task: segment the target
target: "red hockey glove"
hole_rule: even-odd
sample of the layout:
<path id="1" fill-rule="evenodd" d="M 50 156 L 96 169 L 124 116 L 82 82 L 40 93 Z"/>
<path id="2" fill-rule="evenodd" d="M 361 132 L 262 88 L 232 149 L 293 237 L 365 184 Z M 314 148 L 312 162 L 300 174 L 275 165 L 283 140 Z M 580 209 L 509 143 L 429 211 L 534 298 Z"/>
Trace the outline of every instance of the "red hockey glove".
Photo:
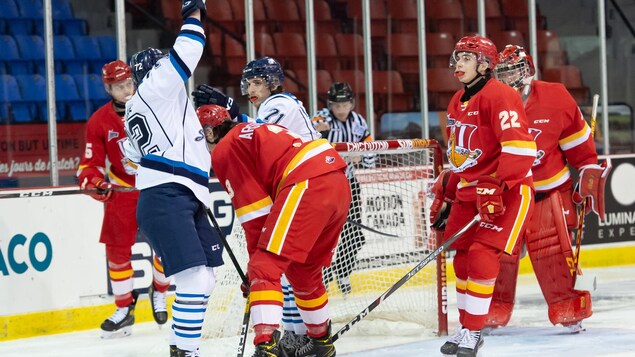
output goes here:
<path id="1" fill-rule="evenodd" d="M 505 208 L 502 196 L 504 189 L 504 182 L 493 177 L 487 176 L 480 176 L 476 187 L 477 199 L 477 207 L 482 220 L 486 222 L 492 222 L 496 217 L 501 215 L 505 212 Z"/>
<path id="2" fill-rule="evenodd" d="M 240 288 L 242 292 L 243 298 L 247 299 L 249 295 L 249 287 L 243 282 L 242 284 L 241 282 Z"/>
<path id="3" fill-rule="evenodd" d="M 606 180 L 612 168 L 610 158 L 608 158 L 600 165 L 593 164 L 583 166 L 580 170 L 579 178 L 573 193 L 573 201 L 578 205 L 582 203 L 584 199 L 587 199 L 586 210 L 585 214 L 589 214 L 592 209 L 603 221 L 605 217 L 605 212 L 604 195 Z"/>
<path id="4" fill-rule="evenodd" d="M 435 180 L 431 184 L 428 190 L 428 196 L 434 199 L 430 208 L 430 216 L 433 228 L 440 231 L 445 229 L 445 227 L 452 203 L 455 197 L 456 190 L 459 179 L 457 175 L 453 175 L 450 170 L 443 170 Z"/>
<path id="5" fill-rule="evenodd" d="M 96 200 L 102 202 L 107 202 L 112 196 L 112 185 L 101 178 L 97 177 L 93 177 L 91 178 L 85 177 L 80 186 L 81 189 L 87 191 L 86 193 Z"/>

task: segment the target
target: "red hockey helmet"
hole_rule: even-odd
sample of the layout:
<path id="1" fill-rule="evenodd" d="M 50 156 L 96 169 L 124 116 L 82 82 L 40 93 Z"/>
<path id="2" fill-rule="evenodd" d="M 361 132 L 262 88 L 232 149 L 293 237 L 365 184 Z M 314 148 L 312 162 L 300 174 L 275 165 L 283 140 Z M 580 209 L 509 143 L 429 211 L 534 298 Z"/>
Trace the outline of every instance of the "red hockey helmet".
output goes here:
<path id="1" fill-rule="evenodd" d="M 498 62 L 498 52 L 494 43 L 488 38 L 477 35 L 467 36 L 462 38 L 456 43 L 455 48 L 450 61 L 450 67 L 454 67 L 459 53 L 464 52 L 474 53 L 477 58 L 477 62 L 480 63 L 484 61 L 488 61 L 488 68 L 493 71 Z"/>
<path id="2" fill-rule="evenodd" d="M 116 60 L 105 64 L 102 68 L 102 80 L 104 84 L 111 84 L 125 80 L 131 78 L 131 70 L 129 66 L 124 62 L 120 60 Z"/>
<path id="3" fill-rule="evenodd" d="M 198 108 L 196 112 L 202 127 L 204 128 L 209 127 L 213 128 L 218 126 L 227 121 L 231 121 L 231 117 L 225 107 L 213 104 L 207 104 L 209 105 L 204 105 Z"/>
<path id="4" fill-rule="evenodd" d="M 532 58 L 525 50 L 522 46 L 514 45 L 506 45 L 505 49 L 499 53 L 499 63 L 494 70 L 495 76 L 498 80 L 512 87 L 517 89 L 527 84 L 535 74 L 535 67 Z"/>

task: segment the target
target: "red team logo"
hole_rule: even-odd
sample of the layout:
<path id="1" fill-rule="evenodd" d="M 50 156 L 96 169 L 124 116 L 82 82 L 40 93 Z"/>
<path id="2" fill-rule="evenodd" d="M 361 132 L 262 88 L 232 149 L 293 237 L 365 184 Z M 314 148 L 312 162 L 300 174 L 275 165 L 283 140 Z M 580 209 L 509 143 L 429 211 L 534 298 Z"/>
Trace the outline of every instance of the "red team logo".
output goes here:
<path id="1" fill-rule="evenodd" d="M 447 155 L 450 163 L 453 167 L 453 172 L 461 172 L 468 168 L 477 165 L 477 160 L 482 153 L 481 149 L 471 147 L 471 141 L 474 134 L 478 128 L 476 125 L 468 124 L 463 124 L 453 119 L 449 119 L 448 122 L 451 131 L 448 143 L 448 148 Z"/>

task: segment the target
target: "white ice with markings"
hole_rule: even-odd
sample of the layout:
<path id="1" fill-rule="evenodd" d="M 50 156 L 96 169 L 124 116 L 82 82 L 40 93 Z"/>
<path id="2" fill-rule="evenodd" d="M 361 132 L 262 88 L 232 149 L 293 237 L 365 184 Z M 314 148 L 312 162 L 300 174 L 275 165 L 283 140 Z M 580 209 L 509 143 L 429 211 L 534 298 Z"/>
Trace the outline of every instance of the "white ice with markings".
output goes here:
<path id="1" fill-rule="evenodd" d="M 545 357 L 556 356 L 592 357 L 599 356 L 635 356 L 635 266 L 586 269 L 586 275 L 596 275 L 598 279 L 598 290 L 593 293 L 593 316 L 584 322 L 585 332 L 575 335 L 568 334 L 565 328 L 552 326 L 548 320 L 546 305 L 533 275 L 520 276 L 517 294 L 517 303 L 512 319 L 507 327 L 494 331 L 485 338 L 485 343 L 478 355 L 484 357 L 507 356 Z M 31 357 L 78 356 L 105 357 L 168 356 L 167 327 L 160 329 L 153 323 L 142 323 L 134 326 L 132 336 L 110 340 L 101 340 L 99 329 L 10 341 L 0 343 L 0 357 Z M 395 322 L 386 322 L 379 326 L 377 322 L 367 323 L 363 322 L 356 325 L 336 343 L 338 355 L 355 357 L 440 356 L 439 347 L 444 343 L 444 338 L 437 337 L 410 324 Z M 205 340 L 201 348 L 201 356 L 208 357 L 235 356 L 236 340 Z M 453 290 L 450 285 L 449 307 L 450 315 L 449 319 L 451 334 L 457 325 L 457 315 Z M 244 356 L 251 356 L 254 347 L 249 346 Z"/>

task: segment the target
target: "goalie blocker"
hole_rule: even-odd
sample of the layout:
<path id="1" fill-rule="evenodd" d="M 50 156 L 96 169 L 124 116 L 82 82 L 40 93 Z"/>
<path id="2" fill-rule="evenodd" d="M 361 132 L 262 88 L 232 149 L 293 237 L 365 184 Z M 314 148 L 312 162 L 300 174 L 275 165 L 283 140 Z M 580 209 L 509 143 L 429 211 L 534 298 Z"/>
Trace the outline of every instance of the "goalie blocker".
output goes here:
<path id="1" fill-rule="evenodd" d="M 563 212 L 570 212 L 568 216 L 573 218 L 568 221 L 569 227 L 576 227 L 574 206 L 570 204 L 564 207 L 562 195 L 571 195 L 571 190 L 561 192 L 554 191 L 542 198 L 537 196 L 536 206 L 534 214 L 525 234 L 525 244 L 538 281 L 548 306 L 548 316 L 552 324 L 572 325 L 592 315 L 592 307 L 590 293 L 586 291 L 575 290 L 573 286 L 574 280 L 574 260 L 571 242 Z M 509 322 L 514 304 L 515 290 L 520 254 L 520 243 L 512 255 L 503 255 L 501 262 L 501 267 L 506 266 L 505 270 L 501 268 L 497 281 L 497 288 L 493 297 L 486 326 L 493 327 L 505 326 Z"/>

